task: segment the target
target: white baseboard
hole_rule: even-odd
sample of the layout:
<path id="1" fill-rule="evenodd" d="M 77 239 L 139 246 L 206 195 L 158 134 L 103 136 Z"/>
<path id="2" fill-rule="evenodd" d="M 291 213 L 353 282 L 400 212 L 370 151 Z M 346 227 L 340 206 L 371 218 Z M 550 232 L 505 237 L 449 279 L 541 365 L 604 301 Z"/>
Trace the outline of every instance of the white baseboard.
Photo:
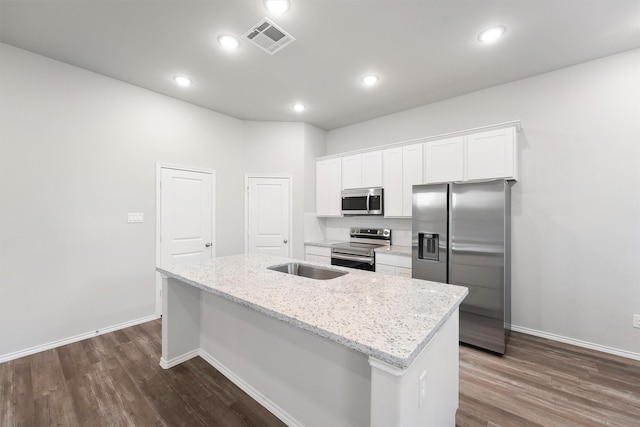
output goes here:
<path id="1" fill-rule="evenodd" d="M 200 348 L 199 355 L 201 357 L 220 372 L 233 383 L 241 389 L 287 425 L 295 427 L 303 427 L 303 424 L 298 421 L 287 412 L 280 407 L 226 367 L 225 365 Z"/>
<path id="2" fill-rule="evenodd" d="M 152 315 L 119 324 L 74 336 L 25 349 L 3 355 L 0 355 L 0 363 L 2 363 L 23 357 L 43 351 L 55 348 L 72 343 L 97 336 L 151 321 L 159 318 L 159 316 Z"/>
<path id="3" fill-rule="evenodd" d="M 512 325 L 510 330 L 548 339 L 598 351 L 640 361 L 640 354 L 588 342 L 562 336 L 541 331 L 536 330 L 514 325 Z"/>
<path id="4" fill-rule="evenodd" d="M 169 369 L 175 366 L 195 357 L 199 356 L 201 352 L 200 349 L 196 349 L 182 355 L 172 358 L 174 359 L 167 360 L 163 358 L 160 359 L 160 366 L 164 369 Z"/>

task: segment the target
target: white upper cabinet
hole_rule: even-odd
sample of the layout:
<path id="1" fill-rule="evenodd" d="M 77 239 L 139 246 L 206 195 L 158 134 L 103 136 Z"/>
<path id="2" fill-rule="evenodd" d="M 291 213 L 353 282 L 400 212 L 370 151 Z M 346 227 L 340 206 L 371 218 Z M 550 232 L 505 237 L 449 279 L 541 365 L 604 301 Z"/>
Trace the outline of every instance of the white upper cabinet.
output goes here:
<path id="1" fill-rule="evenodd" d="M 398 147 L 389 149 L 383 150 L 383 178 L 384 200 L 384 216 L 399 217 L 403 215 L 403 147 Z"/>
<path id="2" fill-rule="evenodd" d="M 412 186 L 416 184 L 422 184 L 423 180 L 422 155 L 423 148 L 421 143 L 407 146 L 388 149 L 383 151 L 383 177 L 384 199 L 385 206 L 383 214 L 387 217 L 410 217 L 412 214 Z"/>
<path id="3" fill-rule="evenodd" d="M 465 154 L 465 180 L 473 180 L 499 178 L 517 179 L 517 162 L 516 129 L 512 127 L 467 135 Z"/>
<path id="4" fill-rule="evenodd" d="M 341 158 L 333 158 L 335 159 L 322 160 L 316 161 L 316 216 L 341 216 L 341 205 L 342 165 Z"/>
<path id="5" fill-rule="evenodd" d="M 412 186 L 415 185 L 423 184 L 423 143 L 404 146 L 403 148 L 403 166 L 402 170 L 403 186 L 403 216 L 412 217 L 412 195 L 413 191 Z"/>
<path id="6" fill-rule="evenodd" d="M 341 189 L 384 187 L 384 216 L 389 217 L 412 217 L 412 186 L 425 183 L 459 182 L 502 178 L 517 180 L 517 168 L 518 158 L 516 126 L 496 125 L 494 129 L 442 139 L 378 150 L 324 160 L 317 161 L 316 178 L 317 216 L 341 216 Z"/>
<path id="7" fill-rule="evenodd" d="M 342 157 L 342 189 L 354 188 L 377 187 L 382 187 L 382 150 L 370 152 Z"/>
<path id="8" fill-rule="evenodd" d="M 362 176 L 362 159 L 361 155 L 354 155 L 350 156 L 342 157 L 342 189 L 351 188 L 361 188 Z"/>
<path id="9" fill-rule="evenodd" d="M 460 181 L 464 180 L 464 146 L 466 137 L 461 136 L 440 140 L 425 142 L 424 161 L 424 179 L 425 183 L 434 183 Z"/>
<path id="10" fill-rule="evenodd" d="M 378 151 L 367 152 L 362 154 L 362 187 L 382 187 L 382 151 L 378 150 Z"/>
<path id="11" fill-rule="evenodd" d="M 517 179 L 517 150 L 516 127 L 498 129 L 440 140 L 425 142 L 424 164 L 425 170 L 424 178 L 426 183 L 433 183 L 480 180 L 500 178 L 511 179 Z"/>

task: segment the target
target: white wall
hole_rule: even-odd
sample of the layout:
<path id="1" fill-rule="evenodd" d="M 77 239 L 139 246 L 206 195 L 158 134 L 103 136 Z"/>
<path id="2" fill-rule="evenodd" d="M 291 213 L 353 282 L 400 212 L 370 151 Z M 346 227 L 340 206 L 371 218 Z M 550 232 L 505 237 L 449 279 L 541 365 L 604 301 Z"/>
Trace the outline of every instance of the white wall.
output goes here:
<path id="1" fill-rule="evenodd" d="M 305 208 L 311 207 L 314 211 L 315 199 L 315 158 L 324 154 L 324 131 L 304 123 L 292 123 L 247 121 L 243 123 L 244 159 L 244 170 L 251 175 L 288 175 L 292 177 L 292 214 L 293 242 L 292 257 L 304 259 L 304 216 Z"/>
<path id="2" fill-rule="evenodd" d="M 242 121 L 229 117 L 0 43 L 0 326 L 0 356 L 152 315 L 155 310 L 155 170 L 157 161 L 214 169 L 217 175 L 216 250 L 218 256 L 243 252 L 243 220 Z M 144 224 L 127 224 L 127 212 L 145 212 Z"/>
<path id="3" fill-rule="evenodd" d="M 520 180 L 512 190 L 513 321 L 515 325 L 640 355 L 640 329 L 632 329 L 632 314 L 640 312 L 640 51 L 635 50 L 458 97 L 332 131 L 327 132 L 327 155 L 520 119 L 524 128 L 520 136 Z"/>

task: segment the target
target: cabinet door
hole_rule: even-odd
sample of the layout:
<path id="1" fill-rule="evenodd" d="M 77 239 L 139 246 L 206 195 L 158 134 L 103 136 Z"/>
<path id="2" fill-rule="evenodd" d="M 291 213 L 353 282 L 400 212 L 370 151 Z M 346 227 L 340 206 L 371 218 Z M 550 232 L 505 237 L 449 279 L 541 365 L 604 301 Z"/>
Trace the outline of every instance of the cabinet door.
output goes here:
<path id="1" fill-rule="evenodd" d="M 402 147 L 403 151 L 403 165 L 402 169 L 403 189 L 403 206 L 402 211 L 403 216 L 410 217 L 412 216 L 412 185 L 418 185 L 423 183 L 423 144 L 416 144 Z"/>
<path id="2" fill-rule="evenodd" d="M 382 152 L 384 203 L 384 213 L 385 217 L 398 217 L 403 215 L 403 147 L 396 147 L 398 148 L 387 149 Z"/>
<path id="3" fill-rule="evenodd" d="M 411 268 L 399 267 L 395 267 L 395 271 L 396 275 L 402 277 L 407 278 L 411 278 L 412 276 L 412 272 Z"/>
<path id="4" fill-rule="evenodd" d="M 465 163 L 466 173 L 465 179 L 469 180 L 499 178 L 508 178 L 517 179 L 516 137 L 514 128 L 501 129 L 468 135 L 467 138 L 465 154 Z"/>
<path id="5" fill-rule="evenodd" d="M 464 180 L 464 136 L 463 136 L 434 141 L 425 142 L 425 154 L 424 158 L 425 170 L 425 183 L 434 183 L 460 181 Z"/>
<path id="6" fill-rule="evenodd" d="M 342 189 L 355 188 L 362 188 L 362 156 L 359 154 L 355 155 L 342 157 Z"/>
<path id="7" fill-rule="evenodd" d="M 339 157 L 334 159 L 322 160 L 316 162 L 316 215 L 321 216 L 341 216 L 341 167 L 342 163 Z"/>
<path id="8" fill-rule="evenodd" d="M 362 162 L 362 178 L 361 187 L 382 187 L 382 151 L 374 151 L 361 154 Z"/>
<path id="9" fill-rule="evenodd" d="M 396 275 L 395 267 L 390 265 L 380 264 L 376 263 L 375 270 L 376 273 L 378 273 L 390 275 Z"/>

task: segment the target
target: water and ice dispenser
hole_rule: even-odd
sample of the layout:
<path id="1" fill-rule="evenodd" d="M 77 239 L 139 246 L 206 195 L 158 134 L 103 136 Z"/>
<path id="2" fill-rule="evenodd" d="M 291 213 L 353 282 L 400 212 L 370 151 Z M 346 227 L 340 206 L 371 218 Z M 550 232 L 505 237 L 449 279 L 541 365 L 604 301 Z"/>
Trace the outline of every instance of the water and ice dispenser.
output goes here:
<path id="1" fill-rule="evenodd" d="M 418 259 L 430 260 L 437 261 L 439 260 L 439 234 L 435 233 L 429 233 L 420 232 L 418 235 Z"/>

